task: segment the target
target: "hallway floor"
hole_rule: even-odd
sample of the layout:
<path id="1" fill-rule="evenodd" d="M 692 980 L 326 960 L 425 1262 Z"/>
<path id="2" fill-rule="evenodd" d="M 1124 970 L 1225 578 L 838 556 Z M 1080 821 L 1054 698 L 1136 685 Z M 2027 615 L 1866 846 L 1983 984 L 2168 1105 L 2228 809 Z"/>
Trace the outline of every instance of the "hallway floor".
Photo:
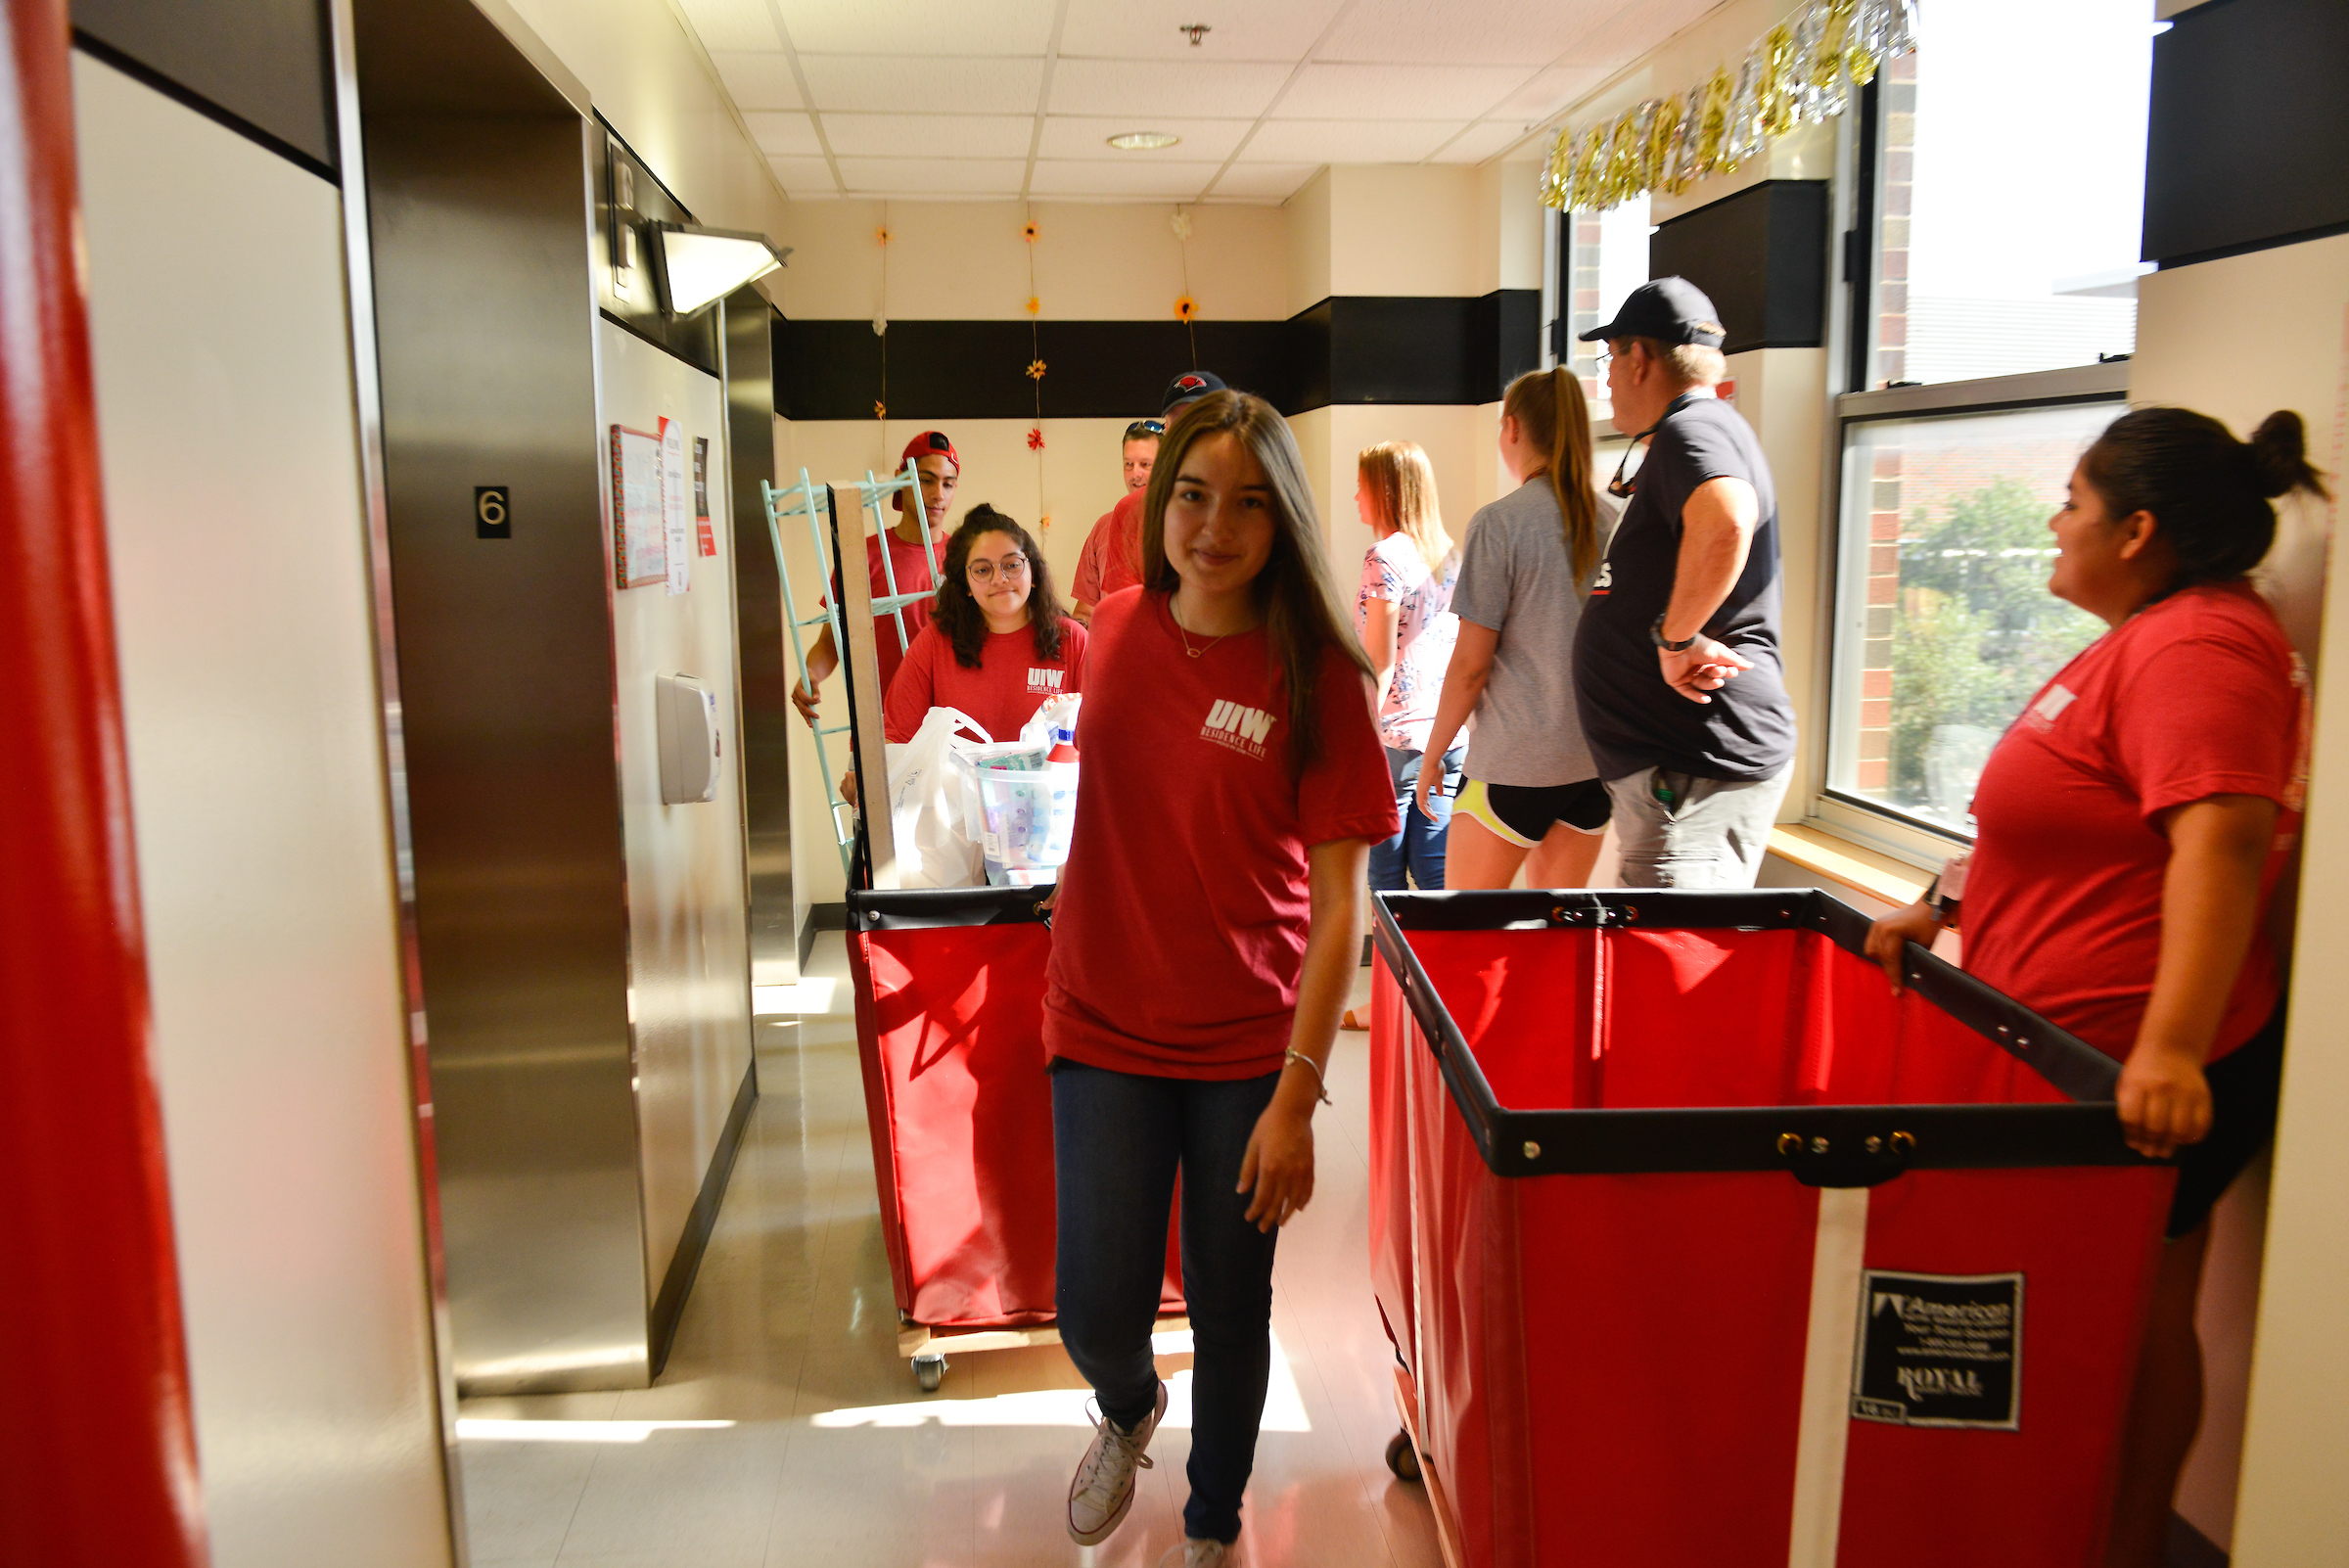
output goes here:
<path id="1" fill-rule="evenodd" d="M 467 1401 L 459 1414 L 473 1568 L 961 1568 L 965 1565 L 1076 1563 L 1149 1568 L 1180 1538 L 1187 1353 L 1165 1344 L 1159 1360 L 1175 1396 L 1131 1517 L 1107 1544 L 1081 1549 L 1065 1534 L 1063 1496 L 1088 1436 L 1083 1384 L 1057 1346 L 956 1357 L 939 1393 L 924 1397 L 895 1348 L 895 1308 L 879 1224 L 842 938 L 824 934 L 801 988 L 760 997 L 806 1010 L 760 1018 L 760 1096 L 666 1372 L 653 1389 L 614 1394 Z M 1396 1429 L 1388 1347 L 1366 1278 L 1365 1036 L 1341 1035 L 1329 1079 L 1336 1104 L 1319 1115 L 1317 1198 L 1284 1232 L 1275 1272 L 1274 1370 L 1241 1548 L 1247 1568 L 1432 1568 L 1441 1561 L 1424 1495 L 1388 1474 L 1382 1451 Z"/>

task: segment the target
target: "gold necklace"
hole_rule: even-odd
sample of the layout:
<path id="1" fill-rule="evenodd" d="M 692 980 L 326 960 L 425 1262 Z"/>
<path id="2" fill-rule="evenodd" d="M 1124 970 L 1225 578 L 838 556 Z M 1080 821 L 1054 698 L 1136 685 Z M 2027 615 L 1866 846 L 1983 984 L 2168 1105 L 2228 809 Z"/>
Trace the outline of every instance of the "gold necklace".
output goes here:
<path id="1" fill-rule="evenodd" d="M 1170 596 L 1168 608 L 1171 622 L 1176 626 L 1178 637 L 1188 657 L 1194 660 L 1201 658 L 1204 653 L 1211 650 L 1231 633 L 1220 634 L 1201 647 L 1193 648 L 1188 641 L 1187 630 L 1182 624 L 1175 611 L 1174 599 Z"/>

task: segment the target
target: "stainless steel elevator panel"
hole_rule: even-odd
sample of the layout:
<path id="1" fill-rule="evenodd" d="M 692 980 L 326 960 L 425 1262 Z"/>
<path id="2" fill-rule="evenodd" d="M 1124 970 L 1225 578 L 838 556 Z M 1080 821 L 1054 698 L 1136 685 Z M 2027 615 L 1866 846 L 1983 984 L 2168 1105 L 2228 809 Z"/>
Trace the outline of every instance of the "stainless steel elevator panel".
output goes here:
<path id="1" fill-rule="evenodd" d="M 604 132 L 468 0 L 357 0 L 355 15 L 383 399 L 391 573 L 414 842 L 419 935 L 457 1381 L 468 1394 L 643 1386 L 682 1289 L 669 1275 L 679 1231 L 703 1222 L 752 1082 L 739 792 L 729 756 L 714 802 L 662 805 L 651 660 L 720 690 L 722 726 L 732 730 L 734 637 L 729 561 L 720 556 L 692 605 L 628 603 L 663 589 L 615 590 L 605 503 L 605 417 L 594 234 Z M 630 339 L 661 363 L 621 390 L 622 402 L 676 379 L 676 412 L 723 471 L 724 394 L 716 379 Z M 479 506 L 484 489 L 503 491 L 503 532 Z"/>
<path id="2" fill-rule="evenodd" d="M 773 309 L 756 290 L 744 289 L 724 301 L 724 346 L 739 656 L 745 826 L 750 887 L 750 944 L 754 981 L 760 985 L 790 985 L 798 980 L 798 948 L 791 869 L 790 727 L 800 721 L 788 699 L 793 676 L 789 667 L 781 586 L 763 511 L 760 482 L 775 480 L 772 337 Z"/>

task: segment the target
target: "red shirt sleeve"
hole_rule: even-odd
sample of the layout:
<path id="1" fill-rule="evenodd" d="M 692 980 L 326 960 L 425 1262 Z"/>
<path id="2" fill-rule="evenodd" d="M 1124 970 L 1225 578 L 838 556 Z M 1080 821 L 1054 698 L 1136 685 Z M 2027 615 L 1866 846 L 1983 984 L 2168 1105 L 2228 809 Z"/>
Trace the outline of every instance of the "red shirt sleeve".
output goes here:
<path id="1" fill-rule="evenodd" d="M 1398 802 L 1370 699 L 1368 681 L 1346 656 L 1331 649 L 1324 658 L 1316 694 L 1320 742 L 1319 754 L 1299 779 L 1297 815 L 1300 839 L 1308 848 L 1344 839 L 1381 843 L 1401 831 Z"/>
<path id="2" fill-rule="evenodd" d="M 935 685 L 934 661 L 944 642 L 933 625 L 924 625 L 889 683 L 884 708 L 884 731 L 889 744 L 903 744 L 913 738 L 934 703 Z"/>
<path id="3" fill-rule="evenodd" d="M 2248 795 L 2289 806 L 2297 741 L 2299 700 L 2287 670 L 2279 669 L 2272 652 L 2227 627 L 2161 646 L 2131 675 L 2125 700 L 2115 704 L 2110 732 L 2115 761 L 2148 822 L 2164 810 L 2220 795 Z"/>
<path id="4" fill-rule="evenodd" d="M 1104 546 L 1115 513 L 1104 514 L 1096 523 L 1082 547 L 1070 591 L 1074 600 L 1088 606 L 1096 606 L 1101 598 L 1102 563 Z"/>

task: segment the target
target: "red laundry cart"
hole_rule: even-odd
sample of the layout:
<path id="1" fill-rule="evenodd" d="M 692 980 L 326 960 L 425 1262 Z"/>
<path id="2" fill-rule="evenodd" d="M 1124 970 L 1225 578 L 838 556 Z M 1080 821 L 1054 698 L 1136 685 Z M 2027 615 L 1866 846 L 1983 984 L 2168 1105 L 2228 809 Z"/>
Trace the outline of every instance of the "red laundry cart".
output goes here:
<path id="1" fill-rule="evenodd" d="M 1387 895 L 1376 899 L 1370 1213 L 1374 1285 L 1398 1358 L 1397 1473 L 1425 1479 L 1450 1563 L 1487 1568 L 1631 1563 L 1646 1568 L 2083 1568 L 2100 1562 L 2119 1437 L 2175 1173 L 2125 1148 L 2111 1103 L 2116 1063 L 1914 946 L 1899 998 L 1862 953 L 1866 919 L 1821 892 L 1767 891 Z"/>
<path id="2" fill-rule="evenodd" d="M 851 891 L 848 946 L 882 1226 L 900 1322 L 898 1342 L 925 1393 L 938 1388 L 948 1350 L 976 1351 L 1055 1341 L 1055 1198 L 1051 1096 L 1041 1031 L 1044 979 L 1051 934 L 1036 906 L 1049 889 Z M 1160 1330 L 1183 1329 L 1178 1255 L 1172 1226 Z"/>

